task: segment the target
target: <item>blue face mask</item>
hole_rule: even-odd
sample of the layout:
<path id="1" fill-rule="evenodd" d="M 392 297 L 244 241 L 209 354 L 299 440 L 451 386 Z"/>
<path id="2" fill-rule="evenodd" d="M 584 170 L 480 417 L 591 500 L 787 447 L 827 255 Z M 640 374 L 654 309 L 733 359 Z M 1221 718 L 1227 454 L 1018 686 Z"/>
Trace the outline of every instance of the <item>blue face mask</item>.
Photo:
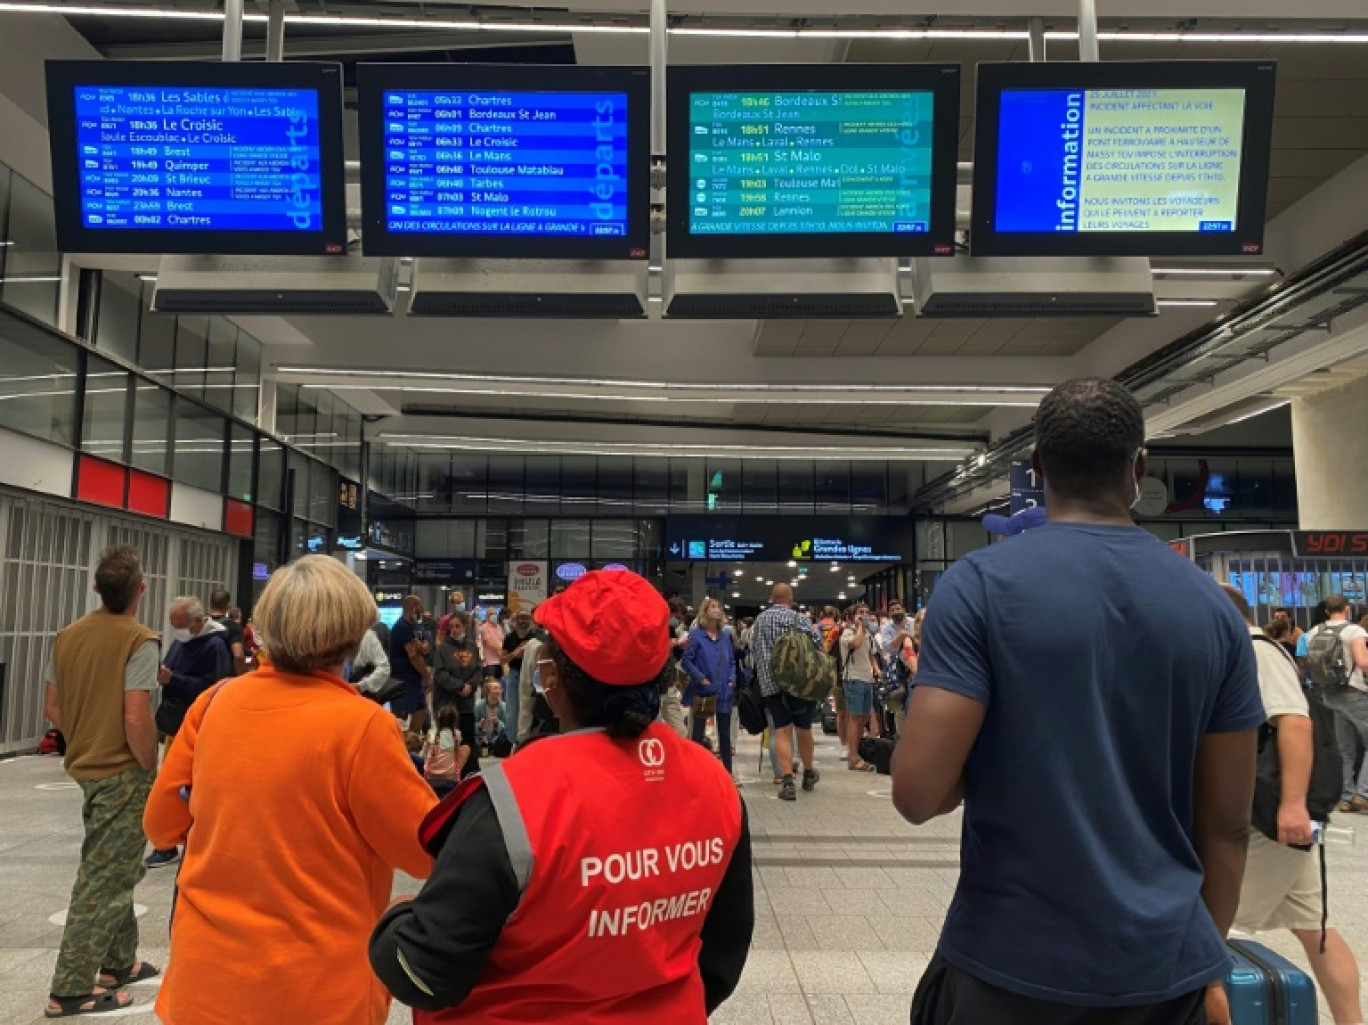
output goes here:
<path id="1" fill-rule="evenodd" d="M 723 628 L 723 632 L 729 636 L 733 635 L 734 629 L 731 624 L 726 624 Z"/>
<path id="2" fill-rule="evenodd" d="M 462 602 L 454 603 L 453 610 L 456 612 L 462 612 L 466 611 L 466 603 Z"/>

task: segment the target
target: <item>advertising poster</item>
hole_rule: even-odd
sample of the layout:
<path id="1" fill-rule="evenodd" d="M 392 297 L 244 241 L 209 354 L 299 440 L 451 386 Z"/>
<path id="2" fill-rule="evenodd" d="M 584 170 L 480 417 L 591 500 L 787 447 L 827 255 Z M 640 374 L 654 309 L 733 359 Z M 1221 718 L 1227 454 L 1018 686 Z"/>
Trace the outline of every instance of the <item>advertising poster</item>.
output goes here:
<path id="1" fill-rule="evenodd" d="M 508 583 L 508 608 L 515 613 L 524 608 L 530 608 L 546 600 L 548 596 L 548 565 L 546 561 L 517 560 L 509 562 Z"/>

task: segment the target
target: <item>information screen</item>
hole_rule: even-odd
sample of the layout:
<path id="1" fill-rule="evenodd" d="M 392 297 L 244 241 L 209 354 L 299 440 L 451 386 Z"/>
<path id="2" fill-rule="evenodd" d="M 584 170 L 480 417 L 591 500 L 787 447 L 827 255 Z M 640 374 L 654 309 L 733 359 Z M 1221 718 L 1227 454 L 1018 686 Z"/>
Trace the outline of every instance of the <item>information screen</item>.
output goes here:
<path id="1" fill-rule="evenodd" d="M 912 521 L 893 517 L 722 517 L 695 515 L 668 516 L 665 529 L 667 558 L 676 561 L 754 562 L 794 562 L 803 563 L 834 562 L 894 563 L 912 560 L 915 546 Z"/>
<path id="2" fill-rule="evenodd" d="M 289 231 L 318 232 L 323 218 L 318 95 L 307 89 L 216 89 L 113 85 L 75 87 L 76 137 L 80 158 L 81 218 L 89 230 Z"/>
<path id="3" fill-rule="evenodd" d="M 986 64 L 979 67 L 972 248 L 978 255 L 1256 255 L 1262 252 L 1275 66 L 1267 62 L 1119 62 L 1107 64 Z"/>
<path id="4" fill-rule="evenodd" d="M 688 229 L 694 234 L 893 233 L 927 233 L 930 223 L 934 96 L 930 91 L 898 92 L 757 92 L 695 93 L 690 100 L 689 165 L 694 177 Z"/>
<path id="5" fill-rule="evenodd" d="M 341 70 L 337 64 L 272 64 L 85 61 L 48 63 L 48 100 L 59 244 L 70 251 L 203 254 L 320 255 L 345 251 L 345 206 L 341 143 Z"/>
<path id="6" fill-rule="evenodd" d="M 635 69 L 366 65 L 360 71 L 365 252 L 380 255 L 601 256 L 631 258 L 637 248 L 644 257 L 649 239 L 641 237 L 650 206 L 645 140 L 634 138 L 647 101 L 633 95 L 650 80 Z M 572 81 L 584 88 L 561 88 Z"/>
<path id="7" fill-rule="evenodd" d="M 1235 232 L 1237 223 L 1245 109 L 1244 90 L 1135 89 L 1131 90 L 1010 90 L 1001 94 L 996 225 L 999 232 L 1178 231 Z"/>
<path id="8" fill-rule="evenodd" d="M 386 148 L 386 216 L 388 231 L 550 236 L 627 236 L 627 97 L 625 93 L 593 93 L 385 91 Z"/>
<path id="9" fill-rule="evenodd" d="M 958 116 L 958 67 L 941 65 L 871 66 L 852 65 L 671 68 L 669 90 L 669 252 L 684 257 L 876 256 L 953 252 L 954 147 Z"/>

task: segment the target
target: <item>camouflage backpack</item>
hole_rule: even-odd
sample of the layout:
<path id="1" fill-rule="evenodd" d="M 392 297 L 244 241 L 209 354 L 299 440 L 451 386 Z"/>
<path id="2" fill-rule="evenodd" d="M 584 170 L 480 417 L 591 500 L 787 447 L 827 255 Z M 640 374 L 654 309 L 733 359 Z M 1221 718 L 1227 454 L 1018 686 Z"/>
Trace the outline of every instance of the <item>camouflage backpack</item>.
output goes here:
<path id="1" fill-rule="evenodd" d="M 770 663 L 771 676 L 780 690 L 804 701 L 821 703 L 829 694 L 837 683 L 836 659 L 824 653 L 818 643 L 803 629 L 790 629 L 779 637 L 773 646 Z"/>

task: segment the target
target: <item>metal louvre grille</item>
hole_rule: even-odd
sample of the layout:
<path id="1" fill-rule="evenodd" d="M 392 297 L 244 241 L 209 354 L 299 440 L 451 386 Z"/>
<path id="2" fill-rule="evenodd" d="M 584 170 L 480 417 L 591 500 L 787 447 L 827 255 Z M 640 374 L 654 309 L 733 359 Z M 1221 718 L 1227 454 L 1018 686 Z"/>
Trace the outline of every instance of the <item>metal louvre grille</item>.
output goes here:
<path id="1" fill-rule="evenodd" d="M 110 544 L 131 544 L 141 549 L 147 592 L 139 608 L 139 620 L 154 630 L 165 632 L 168 603 L 179 594 L 196 594 L 206 599 L 210 590 L 233 579 L 238 542 L 233 539 L 27 497 L 0 490 L 0 662 L 6 666 L 4 687 L 0 694 L 0 755 L 33 749 L 47 727 L 43 708 L 45 667 L 55 632 L 99 605 L 90 583 L 99 550 Z"/>

